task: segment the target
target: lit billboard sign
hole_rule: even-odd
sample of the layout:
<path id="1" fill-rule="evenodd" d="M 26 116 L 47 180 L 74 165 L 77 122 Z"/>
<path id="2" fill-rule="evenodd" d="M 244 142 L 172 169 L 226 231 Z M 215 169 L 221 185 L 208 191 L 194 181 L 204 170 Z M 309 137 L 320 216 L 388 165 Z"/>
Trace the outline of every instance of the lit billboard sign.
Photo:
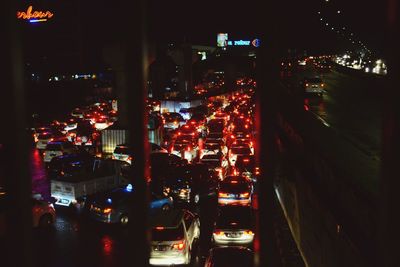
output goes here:
<path id="1" fill-rule="evenodd" d="M 54 15 L 52 12 L 48 11 L 33 11 L 33 7 L 32 5 L 28 7 L 26 11 L 18 11 L 17 14 L 17 18 L 23 20 L 27 20 L 32 23 L 41 22 L 42 22 L 46 21 L 54 16 Z"/>
<path id="2" fill-rule="evenodd" d="M 256 38 L 257 39 L 249 40 L 228 40 L 227 43 L 228 46 L 248 46 L 259 47 L 260 45 L 260 40 Z"/>
<path id="3" fill-rule="evenodd" d="M 217 46 L 220 47 L 225 47 L 227 46 L 228 38 L 228 34 L 226 33 L 218 33 L 217 36 Z"/>

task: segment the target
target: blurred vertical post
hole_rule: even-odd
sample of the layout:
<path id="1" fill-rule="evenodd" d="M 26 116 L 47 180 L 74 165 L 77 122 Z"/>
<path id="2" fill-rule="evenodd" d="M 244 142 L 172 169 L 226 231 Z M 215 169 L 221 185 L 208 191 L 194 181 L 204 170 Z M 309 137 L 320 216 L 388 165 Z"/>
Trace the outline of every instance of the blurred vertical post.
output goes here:
<path id="1" fill-rule="evenodd" d="M 17 24 L 16 14 L 17 8 L 14 1 L 10 0 L 6 0 L 4 13 L 2 27 L 4 31 L 2 35 L 2 60 L 3 68 L 1 96 L 2 102 L 1 107 L 3 124 L 8 129 L 1 129 L 0 143 L 2 143 L 2 151 L 7 157 L 7 162 L 1 162 L 5 177 L 5 188 L 7 193 L 6 212 L 6 235 L 2 250 L 5 256 L 1 258 L 1 265 L 12 266 L 33 266 L 32 259 L 32 215 L 31 192 L 31 178 L 29 174 L 28 155 L 29 146 L 26 121 L 26 92 L 24 84 L 24 68 L 20 30 Z"/>
<path id="2" fill-rule="evenodd" d="M 275 132 L 274 132 L 277 109 L 277 97 L 275 92 L 278 80 L 278 60 L 277 31 L 276 27 L 279 20 L 278 18 L 280 9 L 276 8 L 274 1 L 268 1 L 261 4 L 257 9 L 260 13 L 258 22 L 261 44 L 257 53 L 256 69 L 257 87 L 256 91 L 257 97 L 257 110 L 256 117 L 258 126 L 259 160 L 261 172 L 261 176 L 259 179 L 259 225 L 260 253 L 259 266 L 272 267 L 276 267 L 281 266 L 281 260 L 277 249 L 274 220 L 276 211 L 274 185 L 274 180 L 276 161 Z"/>
<path id="3" fill-rule="evenodd" d="M 128 142 L 132 145 L 133 155 L 132 165 L 134 166 L 131 179 L 134 187 L 134 195 L 130 206 L 132 216 L 129 218 L 128 235 L 128 245 L 122 266 L 147 266 L 149 253 L 148 241 L 147 214 L 148 210 L 147 197 L 147 184 L 144 177 L 147 177 L 146 166 L 148 156 L 147 125 L 146 106 L 145 101 L 146 95 L 147 67 L 146 4 L 146 0 L 130 1 L 125 0 L 114 3 L 118 6 L 118 14 L 116 14 L 119 23 L 118 36 L 120 40 L 120 44 L 114 47 L 116 56 L 120 65 L 116 75 L 119 100 L 118 104 L 122 109 L 122 122 L 129 132 Z"/>
<path id="4" fill-rule="evenodd" d="M 399 49 L 400 45 L 399 38 L 399 11 L 400 5 L 398 1 L 394 0 L 386 0 L 386 25 L 387 37 L 385 41 L 387 56 L 387 60 L 388 71 L 383 114 L 382 156 L 380 188 L 380 210 L 381 214 L 378 229 L 378 236 L 379 252 L 374 266 L 392 267 L 390 266 L 399 266 L 400 262 L 398 255 L 398 243 L 400 239 L 400 217 L 398 211 L 400 182 L 399 175 L 399 168 L 400 134 L 400 105 L 397 103 L 400 98 L 399 88 L 400 80 L 400 54 Z"/>

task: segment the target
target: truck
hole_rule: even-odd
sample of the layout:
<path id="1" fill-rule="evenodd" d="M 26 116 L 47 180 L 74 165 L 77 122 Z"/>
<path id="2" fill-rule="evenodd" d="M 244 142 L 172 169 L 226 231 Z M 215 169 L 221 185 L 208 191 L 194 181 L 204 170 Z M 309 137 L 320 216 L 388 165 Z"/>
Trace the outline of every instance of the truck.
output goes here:
<path id="1" fill-rule="evenodd" d="M 51 179 L 51 196 L 55 201 L 55 205 L 60 206 L 74 207 L 79 210 L 84 207 L 86 197 L 93 194 L 105 191 L 125 185 L 129 184 L 128 177 L 130 167 L 128 163 L 111 159 L 94 158 L 91 162 L 81 165 L 77 164 L 75 169 L 67 173 L 63 172 L 59 175 Z"/>

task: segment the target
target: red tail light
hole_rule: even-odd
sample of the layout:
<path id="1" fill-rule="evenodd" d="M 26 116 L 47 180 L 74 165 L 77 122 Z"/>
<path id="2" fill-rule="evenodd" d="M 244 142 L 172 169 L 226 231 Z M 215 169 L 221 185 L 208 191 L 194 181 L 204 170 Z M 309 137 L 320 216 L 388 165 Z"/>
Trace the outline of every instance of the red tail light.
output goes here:
<path id="1" fill-rule="evenodd" d="M 178 242 L 180 243 L 173 244 L 172 247 L 173 249 L 182 250 L 185 248 L 185 243 L 183 242 Z"/>
<path id="2" fill-rule="evenodd" d="M 222 231 L 217 231 L 213 233 L 216 235 L 222 235 L 226 234 Z"/>
<path id="3" fill-rule="evenodd" d="M 244 161 L 243 162 L 249 163 L 248 162 L 251 160 L 247 158 L 246 158 L 242 160 Z"/>

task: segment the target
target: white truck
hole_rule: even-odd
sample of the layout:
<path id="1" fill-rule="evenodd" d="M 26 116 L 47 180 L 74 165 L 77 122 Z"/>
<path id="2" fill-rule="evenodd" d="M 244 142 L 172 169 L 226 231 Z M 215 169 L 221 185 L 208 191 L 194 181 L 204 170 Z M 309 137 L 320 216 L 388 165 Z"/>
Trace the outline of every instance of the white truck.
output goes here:
<path id="1" fill-rule="evenodd" d="M 64 206 L 71 206 L 80 209 L 84 204 L 85 197 L 96 193 L 101 192 L 121 186 L 129 184 L 127 173 L 129 168 L 128 163 L 116 160 L 106 159 L 95 159 L 92 163 L 80 168 L 79 170 L 69 173 L 64 173 L 64 172 L 51 180 L 51 195 L 55 200 L 55 205 Z"/>

